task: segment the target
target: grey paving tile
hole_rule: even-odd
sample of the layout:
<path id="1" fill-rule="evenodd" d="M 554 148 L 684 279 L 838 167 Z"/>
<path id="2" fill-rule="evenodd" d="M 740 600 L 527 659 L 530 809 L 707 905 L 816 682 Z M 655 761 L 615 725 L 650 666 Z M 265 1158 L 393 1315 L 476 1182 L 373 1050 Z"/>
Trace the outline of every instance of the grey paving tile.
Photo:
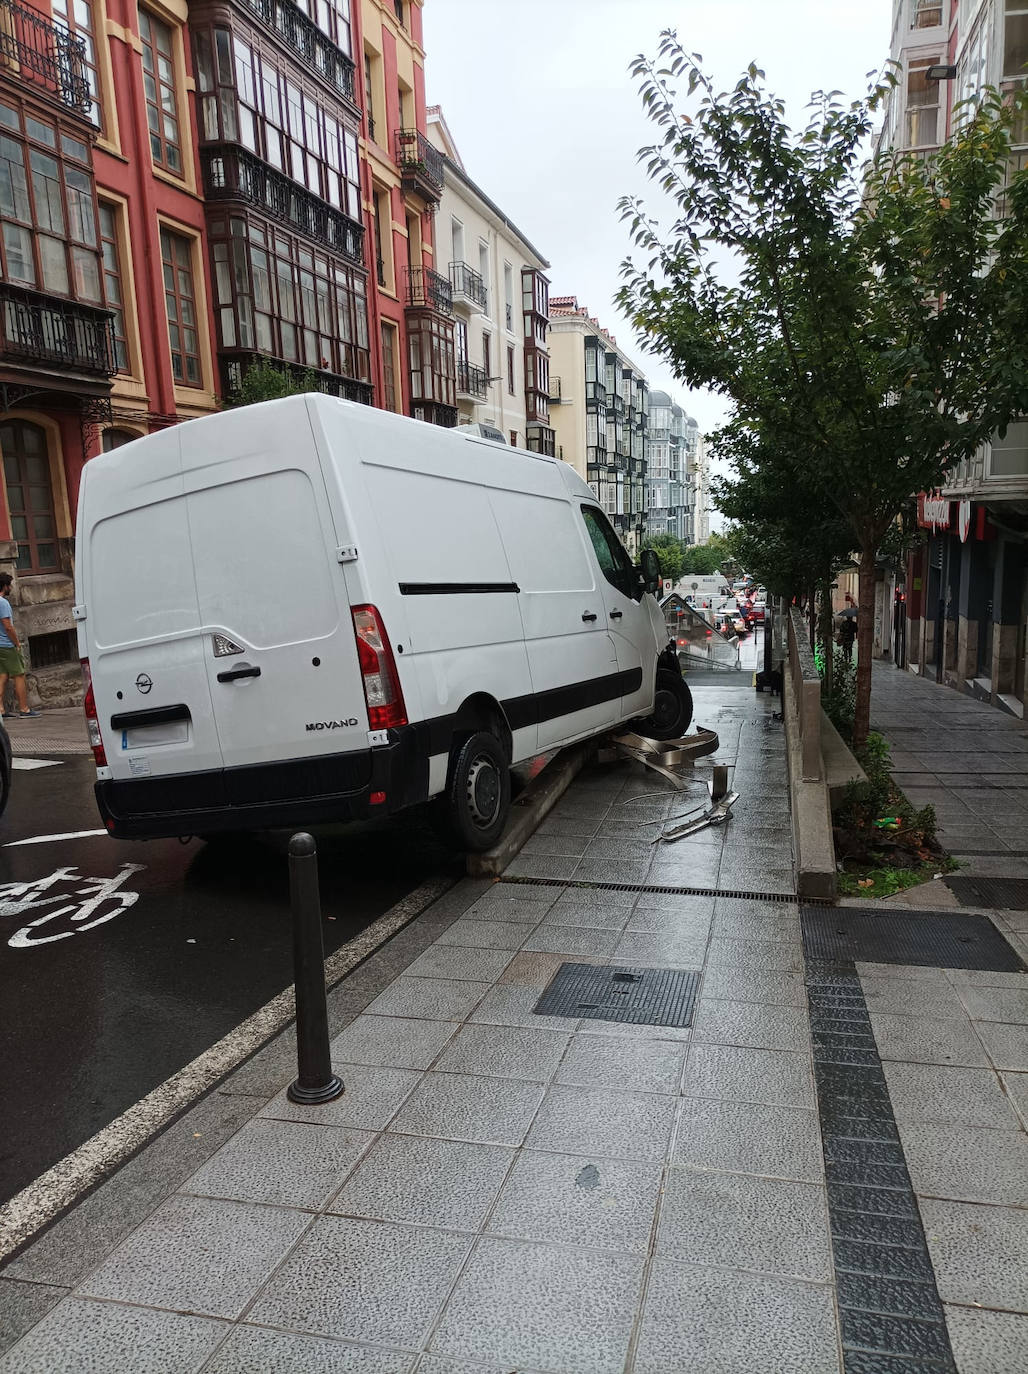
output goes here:
<path id="1" fill-rule="evenodd" d="M 648 933 L 676 937 L 697 943 L 705 942 L 709 934 L 712 920 L 710 912 L 679 911 L 652 907 L 637 907 L 624 930 L 624 934 Z M 709 906 L 713 899 L 697 899 L 707 902 Z"/>
<path id="2" fill-rule="evenodd" d="M 210 1363 L 204 1366 L 203 1374 L 294 1374 L 410 1374 L 414 1355 L 313 1336 L 243 1325 L 236 1327 Z"/>
<path id="3" fill-rule="evenodd" d="M 735 911 L 719 910 L 714 918 L 713 933 L 720 939 L 738 939 L 795 944 L 800 941 L 800 924 L 798 914 L 793 910 L 772 910 L 770 904 L 748 903 L 740 901 L 731 904 L 740 909 Z"/>
<path id="4" fill-rule="evenodd" d="M 993 1070 L 908 1064 L 890 1062 L 883 1065 L 896 1120 L 948 1122 L 1001 1129 L 1016 1129 L 1018 1122 Z"/>
<path id="5" fill-rule="evenodd" d="M 762 971 L 771 970 L 801 972 L 803 968 L 803 958 L 799 942 L 763 941 L 751 939 L 719 938 L 715 935 L 710 941 L 707 958 L 711 964 Z"/>
<path id="6" fill-rule="evenodd" d="M 673 1041 L 638 1038 L 576 1035 L 563 1059 L 555 1076 L 555 1083 L 614 1088 L 654 1093 L 677 1094 L 687 1045 Z"/>
<path id="7" fill-rule="evenodd" d="M 66 1287 L 23 1281 L 8 1277 L 0 1277 L 0 1355 L 16 1342 L 68 1293 Z"/>
<path id="8" fill-rule="evenodd" d="M 534 1027 L 517 1027 L 476 1024 L 465 1025 L 448 1045 L 434 1067 L 439 1071 L 546 1082 L 550 1079 L 569 1043 L 572 1022 L 568 1021 L 566 1034 Z"/>
<path id="9" fill-rule="evenodd" d="M 668 1147 L 676 1106 L 674 1098 L 635 1092 L 622 1092 L 604 1088 L 590 1088 L 556 1085 L 549 1088 L 526 1142 L 528 1148 L 595 1155 L 604 1158 L 631 1158 L 652 1161 L 663 1161 Z"/>
<path id="10" fill-rule="evenodd" d="M 912 1183 L 917 1193 L 958 1200 L 1028 1206 L 1028 1135 L 1018 1130 L 991 1130 L 952 1124 L 900 1122 L 900 1134 Z"/>
<path id="11" fill-rule="evenodd" d="M 618 940 L 618 932 L 614 930 L 577 927 L 552 924 L 541 924 L 525 943 L 524 952 L 559 954 L 566 959 L 572 959 L 582 955 L 606 958 L 613 952 Z"/>
<path id="12" fill-rule="evenodd" d="M 861 977 L 860 981 L 868 1011 L 919 1017 L 964 1019 L 964 1008 L 955 989 L 947 983 L 925 982 L 893 977 Z"/>
<path id="13" fill-rule="evenodd" d="M 428 1073 L 390 1125 L 395 1132 L 477 1142 L 487 1144 L 520 1145 L 542 1099 L 543 1087 L 536 1083 L 451 1073 Z"/>
<path id="14" fill-rule="evenodd" d="M 973 1020 L 1004 1022 L 1024 1026 L 1028 1025 L 1028 992 L 1017 989 L 991 987 L 985 988 L 962 984 L 954 988 Z"/>
<path id="15" fill-rule="evenodd" d="M 48 1313 L 0 1362 L 5 1374 L 101 1374 L 105 1370 L 124 1374 L 151 1374 L 156 1368 L 171 1374 L 189 1374 L 200 1369 L 230 1328 L 224 1322 L 201 1317 L 93 1301 L 71 1296 Z"/>
<path id="16" fill-rule="evenodd" d="M 334 1062 L 333 1068 L 345 1084 L 345 1093 L 331 1102 L 312 1105 L 297 1104 L 290 1101 L 284 1089 L 260 1112 L 261 1117 L 336 1126 L 353 1126 L 373 1131 L 383 1129 L 422 1077 L 422 1071 Z"/>
<path id="17" fill-rule="evenodd" d="M 1002 1081 L 1011 1100 L 1027 1126 L 1028 1126 L 1028 1074 L 1007 1071 L 1001 1074 Z"/>
<path id="18" fill-rule="evenodd" d="M 940 1296 L 944 1302 L 1028 1312 L 1028 1266 L 1024 1263 L 1028 1249 L 1028 1210 L 921 1198 L 920 1205 L 928 1245 L 937 1279 Z"/>
<path id="19" fill-rule="evenodd" d="M 561 899 L 547 912 L 543 922 L 544 926 L 557 925 L 611 931 L 619 934 L 629 918 L 630 907 L 622 904 L 613 905 L 596 903 L 577 895 L 573 901 Z M 597 892 L 596 896 L 606 895 Z M 629 894 L 615 894 L 620 896 Z"/>
<path id="20" fill-rule="evenodd" d="M 685 1098 L 682 1104 L 673 1152 L 673 1163 L 697 1168 L 739 1172 L 815 1182 L 823 1180 L 823 1158 L 816 1114 L 811 1110 L 702 1099 Z"/>
<path id="21" fill-rule="evenodd" d="M 592 836 L 585 834 L 574 834 L 546 831 L 540 828 L 522 847 L 520 853 L 531 856 L 582 857 L 589 847 Z"/>
<path id="22" fill-rule="evenodd" d="M 470 1247 L 470 1237 L 438 1231 L 334 1216 L 316 1217 L 311 1229 L 274 1276 L 248 1314 L 248 1321 L 366 1342 L 392 1344 L 417 1350 L 425 1338 Z"/>
<path id="23" fill-rule="evenodd" d="M 496 921 L 511 921 L 518 923 L 538 920 L 560 896 L 562 889 L 545 886 L 534 886 L 530 884 L 515 884 L 493 883 L 464 914 L 468 918 Z"/>
<path id="24" fill-rule="evenodd" d="M 415 1069 L 426 1069 L 458 1028 L 455 1022 L 414 1019 L 361 1014 L 332 1041 L 332 1061 Z"/>
<path id="25" fill-rule="evenodd" d="M 662 1041 L 672 1041 L 679 1044 L 687 1044 L 691 1038 L 691 1029 L 681 1027 L 669 1027 L 623 1022 L 610 1022 L 589 1018 L 584 1018 L 577 1022 L 577 1034 L 584 1036 L 601 1036 Z"/>
<path id="26" fill-rule="evenodd" d="M 514 1158 L 514 1150 L 505 1147 L 386 1133 L 381 1137 L 332 1202 L 330 1212 L 456 1230 L 478 1230 Z"/>
<path id="27" fill-rule="evenodd" d="M 657 1259 L 651 1272 L 634 1369 L 636 1374 L 769 1374 L 836 1374 L 839 1369 L 833 1299 L 830 1288 L 782 1278 L 770 1278 L 728 1270 L 702 1268 Z"/>
<path id="28" fill-rule="evenodd" d="M 722 1000 L 800 1006 L 806 1006 L 806 996 L 802 978 L 797 974 L 788 972 L 764 971 L 720 965 L 708 967 L 705 971 L 702 986 L 702 997 Z"/>
<path id="29" fill-rule="evenodd" d="M 807 1056 L 784 1051 L 693 1043 L 691 1047 L 684 1079 L 684 1091 L 688 1096 L 707 1097 L 782 1106 L 813 1107 L 815 1103 L 813 1083 Z"/>
<path id="30" fill-rule="evenodd" d="M 952 1348 L 960 1374 L 1022 1374 L 1028 1367 L 1028 1316 L 946 1305 L 945 1312 Z"/>
<path id="31" fill-rule="evenodd" d="M 595 1158 L 582 1154 L 553 1154 L 524 1150 L 520 1154 L 486 1228 L 492 1235 L 639 1254 L 647 1253 L 663 1173 L 660 1164 Z"/>
<path id="32" fill-rule="evenodd" d="M 636 919 L 647 920 L 658 913 L 664 913 L 678 918 L 684 922 L 692 922 L 705 917 L 710 918 L 715 908 L 716 900 L 713 896 L 651 892 L 642 892 L 638 897 L 632 916 L 631 929 L 647 929 L 651 927 L 642 924 L 636 925 Z"/>
<path id="33" fill-rule="evenodd" d="M 188 1193 L 317 1210 L 329 1200 L 375 1137 L 372 1132 L 345 1127 L 259 1118 L 247 1124 L 209 1159 L 184 1186 Z"/>
<path id="34" fill-rule="evenodd" d="M 854 965 L 861 978 L 881 978 L 893 980 L 900 979 L 920 982 L 943 983 L 948 981 L 945 970 L 935 968 L 906 965 L 883 964 L 859 961 Z"/>
<path id="35" fill-rule="evenodd" d="M 693 1043 L 707 1043 L 787 1050 L 806 1054 L 809 1049 L 809 1028 L 806 1010 L 801 1007 L 779 1006 L 755 1003 L 740 1003 L 701 998 L 693 1022 Z"/>
<path id="36" fill-rule="evenodd" d="M 586 857 L 579 861 L 574 873 L 575 881 L 601 883 L 607 882 L 642 883 L 647 881 L 650 865 L 649 857 L 636 860 L 631 859 L 591 858 Z"/>
<path id="37" fill-rule="evenodd" d="M 630 932 L 623 935 L 610 955 L 612 962 L 639 967 L 700 969 L 703 965 L 706 945 L 705 937 L 695 938 L 687 934 L 655 932 Z"/>
<path id="38" fill-rule="evenodd" d="M 97 1269 L 82 1282 L 79 1290 L 83 1295 L 224 1317 L 236 1317 L 309 1224 L 311 1215 L 281 1208 L 199 1197 L 172 1196 Z M 225 1264 L 225 1256 L 232 1255 L 232 1264 Z"/>
<path id="39" fill-rule="evenodd" d="M 466 981 L 495 981 L 512 958 L 510 951 L 498 949 L 461 947 L 436 944 L 425 951 L 406 969 L 408 978 L 436 979 L 448 979 Z"/>
<path id="40" fill-rule="evenodd" d="M 919 1017 L 873 1012 L 870 1018 L 881 1059 L 906 1062 L 977 1067 L 987 1067 L 988 1063 L 980 1042 L 968 1019 Z"/>
<path id="41" fill-rule="evenodd" d="M 556 953 L 522 951 L 516 954 L 498 981 L 498 986 L 515 985 L 536 988 L 540 995 L 552 980 L 562 963 L 570 961 L 607 965 L 606 957 L 576 955 L 572 956 Z"/>
<path id="42" fill-rule="evenodd" d="M 560 856 L 522 853 L 513 859 L 506 869 L 507 877 L 528 878 L 569 879 L 575 872 L 581 860 L 576 856 Z"/>
<path id="43" fill-rule="evenodd" d="M 955 985 L 968 985 L 976 987 L 997 987 L 1028 991 L 1028 973 L 955 969 L 945 970 L 948 980 Z M 1028 913 L 1021 914 L 1008 912 L 1009 924 L 997 921 L 1002 933 L 1008 939 L 1010 930 L 1018 931 L 1018 922 L 1028 921 Z"/>
<path id="44" fill-rule="evenodd" d="M 535 927 L 536 922 L 512 921 L 492 921 L 466 917 L 458 920 L 439 937 L 437 944 L 498 949 L 515 952 Z"/>
<path id="45" fill-rule="evenodd" d="M 1017 1071 L 1028 1071 L 1028 1026 L 1020 1026 L 1003 1023 L 981 1021 L 976 1023 L 976 1029 L 984 1044 L 987 1055 L 996 1068 Z"/>
<path id="46" fill-rule="evenodd" d="M 514 1366 L 561 1371 L 565 1374 L 622 1374 L 634 1321 L 643 1272 L 642 1257 L 597 1254 L 545 1245 L 487 1238 L 481 1241 L 458 1282 L 431 1344 L 433 1352 Z"/>
<path id="47" fill-rule="evenodd" d="M 498 983 L 486 995 L 469 1018 L 469 1024 L 481 1024 L 528 1027 L 533 1029 L 574 1030 L 575 1018 L 536 1015 L 533 1009 L 538 1002 L 542 992 L 541 988 L 511 983 Z"/>
<path id="48" fill-rule="evenodd" d="M 443 1356 L 424 1355 L 416 1366 L 415 1374 L 510 1374 L 509 1364 L 503 1368 L 492 1363 L 485 1365 L 477 1361 L 456 1360 Z M 526 1370 L 526 1374 L 533 1373 Z"/>
<path id="49" fill-rule="evenodd" d="M 659 1257 L 688 1263 L 735 1267 L 817 1281 L 830 1278 L 828 1215 L 824 1188 L 819 1184 L 733 1173 L 701 1172 L 677 1166 L 669 1171 L 661 1207 L 656 1253 Z"/>

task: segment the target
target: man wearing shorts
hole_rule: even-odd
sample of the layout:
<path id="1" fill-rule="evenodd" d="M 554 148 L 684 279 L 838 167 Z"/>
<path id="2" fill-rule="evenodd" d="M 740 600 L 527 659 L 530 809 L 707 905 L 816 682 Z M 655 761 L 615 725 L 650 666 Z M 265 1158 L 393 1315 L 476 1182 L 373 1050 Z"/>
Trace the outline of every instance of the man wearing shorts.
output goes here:
<path id="1" fill-rule="evenodd" d="M 8 678 L 12 678 L 19 709 L 7 720 L 39 716 L 40 712 L 29 708 L 25 675 L 26 669 L 17 633 L 13 625 L 12 609 L 8 599 L 13 579 L 9 573 L 0 573 L 0 711 Z"/>

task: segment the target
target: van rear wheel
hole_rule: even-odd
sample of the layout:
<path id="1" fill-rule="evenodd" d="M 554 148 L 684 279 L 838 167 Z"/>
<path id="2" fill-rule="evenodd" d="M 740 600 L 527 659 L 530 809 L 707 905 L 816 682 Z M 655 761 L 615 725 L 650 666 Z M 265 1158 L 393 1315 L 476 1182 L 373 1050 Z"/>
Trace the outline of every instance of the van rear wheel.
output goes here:
<path id="1" fill-rule="evenodd" d="M 450 775 L 445 796 L 445 822 L 449 836 L 461 849 L 472 852 L 483 852 L 494 845 L 504 830 L 510 809 L 511 793 L 509 765 L 505 750 L 494 734 L 482 730 L 457 745 L 451 760 Z"/>
<path id="2" fill-rule="evenodd" d="M 656 675 L 654 709 L 651 716 L 634 722 L 634 727 L 639 734 L 657 740 L 671 740 L 683 737 L 691 724 L 693 713 L 693 702 L 690 689 L 680 673 L 664 668 L 658 668 Z"/>

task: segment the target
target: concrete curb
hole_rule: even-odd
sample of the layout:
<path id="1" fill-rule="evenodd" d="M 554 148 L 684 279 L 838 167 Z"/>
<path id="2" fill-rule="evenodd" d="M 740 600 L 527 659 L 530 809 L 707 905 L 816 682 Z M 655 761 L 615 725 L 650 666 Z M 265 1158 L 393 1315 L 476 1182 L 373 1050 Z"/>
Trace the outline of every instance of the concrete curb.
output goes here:
<path id="1" fill-rule="evenodd" d="M 468 877 L 499 877 L 516 856 L 581 770 L 594 759 L 598 748 L 598 740 L 592 739 L 561 750 L 516 800 L 512 806 L 510 822 L 499 843 L 492 849 L 483 853 L 468 855 L 466 870 Z"/>
<path id="2" fill-rule="evenodd" d="M 837 900 L 837 875 L 827 781 L 823 778 L 813 781 L 803 780 L 802 749 L 798 711 L 789 671 L 783 673 L 783 710 L 793 832 L 796 891 L 800 897 Z"/>

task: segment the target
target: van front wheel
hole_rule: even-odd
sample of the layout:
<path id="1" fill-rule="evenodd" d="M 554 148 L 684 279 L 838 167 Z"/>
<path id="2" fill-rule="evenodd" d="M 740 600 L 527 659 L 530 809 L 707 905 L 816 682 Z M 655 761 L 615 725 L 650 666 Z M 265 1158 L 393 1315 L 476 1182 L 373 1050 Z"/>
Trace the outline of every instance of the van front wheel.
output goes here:
<path id="1" fill-rule="evenodd" d="M 634 727 L 641 735 L 660 741 L 682 738 L 691 724 L 693 713 L 693 701 L 688 685 L 679 673 L 665 668 L 658 668 L 656 675 L 654 709 L 651 716 L 634 722 Z"/>
<path id="2" fill-rule="evenodd" d="M 448 829 L 453 840 L 465 851 L 482 852 L 492 847 L 502 834 L 509 814 L 511 795 L 509 765 L 504 749 L 494 735 L 483 731 L 473 735 L 458 746 L 453 756 L 445 802 Z"/>

